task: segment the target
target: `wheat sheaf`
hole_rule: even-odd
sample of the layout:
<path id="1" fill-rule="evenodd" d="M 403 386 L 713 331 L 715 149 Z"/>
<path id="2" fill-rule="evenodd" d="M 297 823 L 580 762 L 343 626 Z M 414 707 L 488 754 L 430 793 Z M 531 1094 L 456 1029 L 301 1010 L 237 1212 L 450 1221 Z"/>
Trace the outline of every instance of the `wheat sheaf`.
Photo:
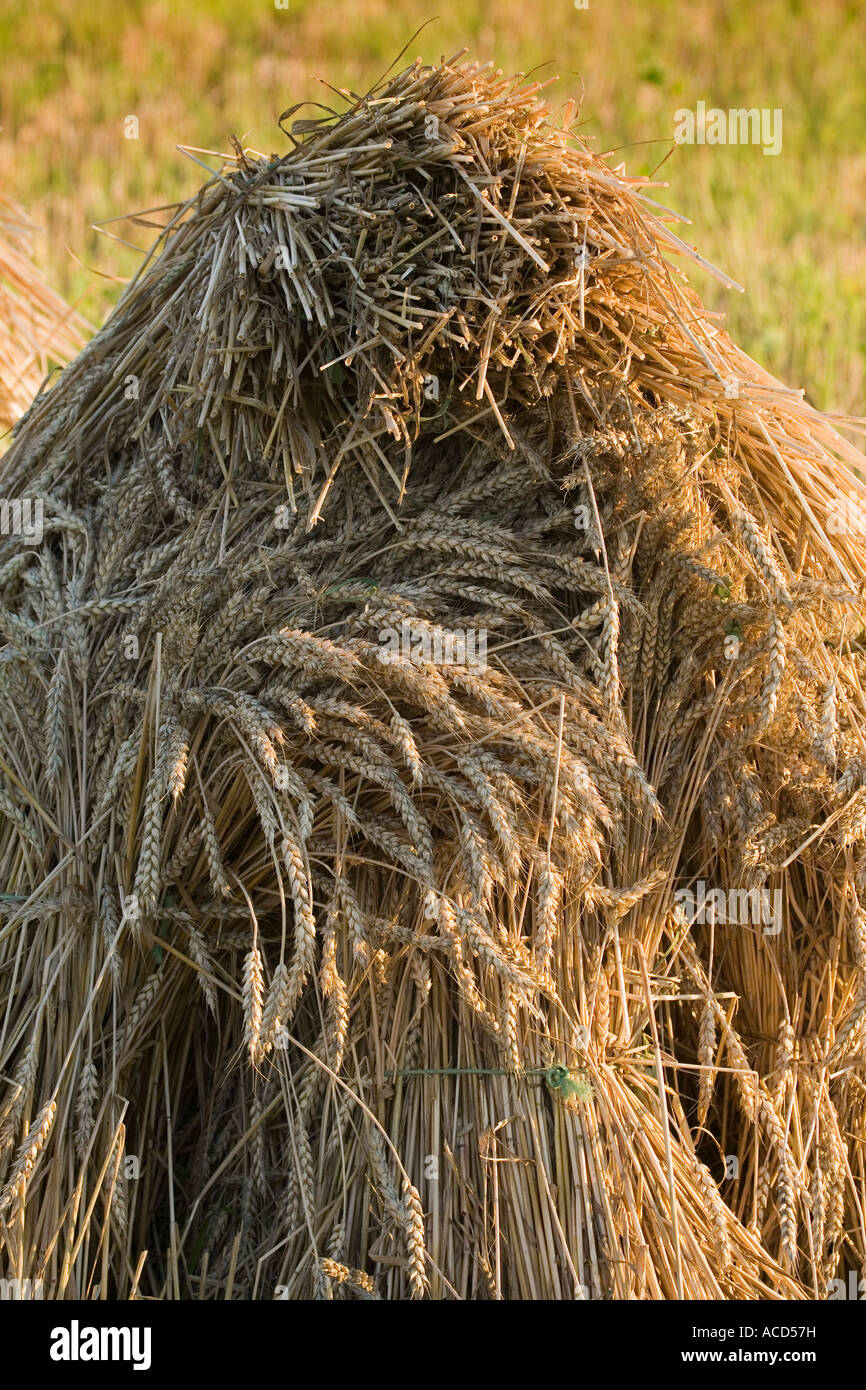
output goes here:
<path id="1" fill-rule="evenodd" d="M 863 1265 L 866 816 L 863 673 L 863 540 L 833 526 L 865 460 L 829 423 L 750 361 L 704 314 L 677 266 L 689 252 L 639 180 L 614 170 L 550 113 L 539 89 L 458 59 L 430 68 L 417 64 L 320 121 L 283 116 L 290 152 L 268 158 L 239 148 L 195 199 L 178 209 L 103 329 L 26 416 L 3 463 L 3 491 L 43 502 L 43 543 L 0 540 L 2 886 L 0 956 L 3 1261 L 61 1297 L 88 1296 L 98 1249 L 112 1296 L 367 1299 L 824 1298 L 845 1270 Z M 698 884 L 781 905 L 771 921 L 689 917 L 676 896 Z"/>

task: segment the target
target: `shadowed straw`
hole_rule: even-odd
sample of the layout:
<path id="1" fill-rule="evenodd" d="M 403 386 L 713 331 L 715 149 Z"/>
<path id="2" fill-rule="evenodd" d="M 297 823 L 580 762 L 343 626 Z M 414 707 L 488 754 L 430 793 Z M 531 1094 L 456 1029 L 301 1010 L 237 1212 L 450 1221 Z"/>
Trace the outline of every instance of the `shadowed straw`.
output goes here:
<path id="1" fill-rule="evenodd" d="M 22 423 L 4 465 L 4 486 L 43 500 L 43 544 L 0 547 L 3 876 L 0 964 L 4 1258 L 11 1271 L 45 1279 L 53 1296 L 267 1297 L 382 1298 L 820 1298 L 846 1269 L 863 1265 L 864 977 L 863 539 L 835 525 L 862 501 L 857 452 L 797 396 L 770 380 L 710 324 L 665 257 L 680 248 L 642 190 L 551 124 L 538 92 L 458 60 L 430 70 L 416 65 L 336 117 L 294 123 L 287 157 L 238 154 L 173 221 L 104 328 Z M 683 911 L 702 883 L 738 911 Z"/>

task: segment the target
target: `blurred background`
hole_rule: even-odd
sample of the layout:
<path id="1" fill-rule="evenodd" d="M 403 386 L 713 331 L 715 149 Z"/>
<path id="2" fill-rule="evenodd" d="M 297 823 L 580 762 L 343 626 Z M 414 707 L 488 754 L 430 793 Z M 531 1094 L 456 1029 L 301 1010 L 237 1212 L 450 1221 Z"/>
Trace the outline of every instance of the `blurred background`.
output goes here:
<path id="1" fill-rule="evenodd" d="M 281 111 L 307 98 L 340 105 L 324 82 L 362 92 L 375 83 L 407 44 L 400 63 L 454 56 L 460 49 L 507 71 L 559 78 L 548 94 L 556 108 L 572 97 L 581 103 L 583 137 L 631 173 L 651 173 L 670 182 L 653 196 L 692 220 L 680 234 L 746 288 L 744 295 L 724 290 L 700 271 L 689 270 L 692 283 L 747 351 L 825 410 L 866 414 L 866 3 L 858 0 L 536 0 L 285 0 L 55 0 L 48 6 L 0 0 L 0 190 L 23 205 L 40 230 L 34 253 L 53 283 L 95 324 L 102 320 L 140 259 L 140 252 L 93 229 L 96 222 L 186 198 L 208 176 L 177 144 L 224 152 L 230 134 L 263 153 L 284 153 L 289 143 L 276 124 Z M 675 112 L 700 101 L 711 107 L 782 108 L 784 145 L 778 157 L 765 156 L 760 146 L 675 146 Z M 153 233 L 123 220 L 107 230 L 141 248 Z"/>

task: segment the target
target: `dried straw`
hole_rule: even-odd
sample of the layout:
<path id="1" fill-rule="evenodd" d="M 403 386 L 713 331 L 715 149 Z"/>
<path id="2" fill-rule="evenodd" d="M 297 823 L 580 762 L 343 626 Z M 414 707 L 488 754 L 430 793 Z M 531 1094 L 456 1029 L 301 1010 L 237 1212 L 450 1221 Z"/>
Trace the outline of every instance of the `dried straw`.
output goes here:
<path id="1" fill-rule="evenodd" d="M 32 229 L 19 209 L 0 193 L 0 428 L 6 429 L 27 409 L 50 367 L 66 363 L 79 352 L 85 339 L 87 328 L 83 321 L 45 282 L 30 259 L 29 246 Z"/>

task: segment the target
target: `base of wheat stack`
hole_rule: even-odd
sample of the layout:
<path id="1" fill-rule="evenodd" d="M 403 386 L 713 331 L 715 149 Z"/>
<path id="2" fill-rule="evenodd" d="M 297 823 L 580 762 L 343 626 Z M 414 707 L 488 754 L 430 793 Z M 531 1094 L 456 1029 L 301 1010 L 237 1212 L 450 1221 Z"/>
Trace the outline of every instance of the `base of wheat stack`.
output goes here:
<path id="1" fill-rule="evenodd" d="M 537 91 L 456 61 L 431 70 L 416 65 L 336 118 L 294 123 L 289 156 L 238 154 L 172 222 L 105 327 L 25 420 L 4 463 L 4 485 L 44 499 L 43 544 L 0 549 L 3 886 L 0 955 L 4 1263 L 15 1274 L 44 1279 L 49 1296 L 294 1298 L 824 1298 L 842 1272 L 863 1266 L 866 801 L 861 640 L 866 552 L 855 536 L 830 537 L 839 507 L 860 495 L 855 450 L 713 328 L 667 258 L 682 247 L 643 190 L 551 124 Z M 746 915 L 703 910 L 720 892 Z"/>

